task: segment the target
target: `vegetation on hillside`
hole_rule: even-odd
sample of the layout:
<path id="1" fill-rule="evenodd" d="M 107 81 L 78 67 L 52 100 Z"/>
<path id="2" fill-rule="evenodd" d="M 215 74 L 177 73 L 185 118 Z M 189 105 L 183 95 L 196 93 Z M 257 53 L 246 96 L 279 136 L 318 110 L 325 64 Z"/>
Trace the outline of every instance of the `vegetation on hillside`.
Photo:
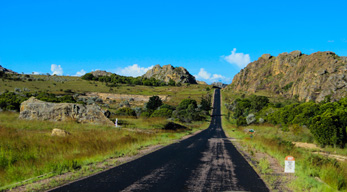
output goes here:
<path id="1" fill-rule="evenodd" d="M 133 77 L 123 76 L 115 74 L 113 74 L 109 76 L 104 76 L 96 77 L 91 73 L 86 73 L 86 74 L 81 77 L 81 78 L 85 80 L 89 80 L 98 81 L 106 83 L 107 86 L 111 87 L 115 87 L 119 84 L 135 85 L 154 86 L 174 86 L 177 84 L 172 80 L 168 83 L 158 80 L 154 78 L 145 78 L 141 76 L 137 77 Z M 178 87 L 182 84 L 178 83 L 177 85 Z"/>
<path id="2" fill-rule="evenodd" d="M 307 142 L 311 143 L 315 139 L 317 143 L 321 142 L 312 132 L 318 124 L 324 130 L 317 130 L 318 133 L 323 132 L 320 136 L 323 136 L 325 129 L 338 131 L 337 125 L 340 129 L 347 127 L 342 125 L 338 117 L 344 109 L 344 98 L 338 102 L 308 103 L 293 103 L 289 101 L 280 103 L 267 102 L 265 98 L 261 99 L 257 96 L 245 96 L 230 102 L 230 98 L 226 99 L 226 94 L 224 91 L 223 96 L 224 107 L 222 107 L 223 127 L 229 136 L 235 138 L 236 142 L 242 146 L 242 150 L 246 151 L 251 157 L 257 170 L 259 171 L 272 189 L 282 191 L 296 191 L 347 191 L 347 163 L 330 158 L 317 154 L 318 149 L 307 149 L 295 147 L 294 142 Z M 286 156 L 290 155 L 295 157 L 296 163 L 294 177 L 286 174 L 280 174 L 275 162 L 262 153 L 266 153 L 277 160 L 280 165 L 284 168 L 284 160 Z M 326 145 L 322 150 L 335 154 L 347 155 L 345 149 L 335 148 L 330 145 Z M 337 141 L 334 136 L 328 134 L 324 139 Z M 243 124 L 236 125 L 240 118 L 245 120 Z M 248 124 L 245 119 L 250 116 L 254 115 L 253 119 L 248 118 Z M 249 129 L 253 129 L 256 133 L 250 134 Z M 256 110 L 253 106 L 263 106 Z M 255 101 L 261 101 L 257 105 Z M 238 111 L 238 115 L 234 115 L 236 111 Z M 327 133 L 337 133 L 333 131 Z M 322 121 L 317 123 L 318 120 Z"/>
<path id="3" fill-rule="evenodd" d="M 248 98 L 240 98 L 236 99 L 231 103 L 226 105 L 228 109 L 228 118 L 231 118 L 230 114 L 233 114 L 232 118 L 236 119 L 236 123 L 238 126 L 247 125 L 254 123 L 262 123 L 267 122 L 276 125 L 280 125 L 284 131 L 289 131 L 289 127 L 293 129 L 298 135 L 302 131 L 303 127 L 308 127 L 317 143 L 323 146 L 327 145 L 334 146 L 345 147 L 347 140 L 347 98 L 344 98 L 336 102 L 330 102 L 327 100 L 320 103 L 309 102 L 305 103 L 296 103 L 283 106 L 281 103 L 270 103 L 268 98 L 264 96 L 257 96 L 253 95 Z"/>

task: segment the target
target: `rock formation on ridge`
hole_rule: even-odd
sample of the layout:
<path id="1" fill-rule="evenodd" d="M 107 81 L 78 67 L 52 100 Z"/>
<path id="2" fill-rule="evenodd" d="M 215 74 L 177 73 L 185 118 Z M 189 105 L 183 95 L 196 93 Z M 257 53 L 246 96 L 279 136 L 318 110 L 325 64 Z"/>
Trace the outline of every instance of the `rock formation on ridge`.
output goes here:
<path id="1" fill-rule="evenodd" d="M 236 75 L 235 76 L 232 82 L 226 89 L 238 92 L 246 92 L 249 94 L 261 91 L 265 91 L 271 94 L 278 94 L 288 98 L 296 98 L 302 101 L 309 101 L 311 100 L 319 102 L 327 98 L 331 98 L 331 100 L 337 100 L 343 97 L 347 96 L 347 57 L 341 57 L 332 52 L 318 52 L 307 55 L 303 54 L 299 51 L 292 51 L 294 52 L 280 54 L 276 57 L 266 54 L 262 55 L 258 60 L 249 64 Z"/>
<path id="2" fill-rule="evenodd" d="M 176 82 L 177 83 L 184 83 L 197 84 L 197 82 L 194 76 L 189 73 L 185 68 L 181 67 L 176 67 L 176 68 L 171 65 L 164 65 L 162 68 L 160 65 L 156 65 L 151 69 L 146 72 L 147 73 L 143 75 L 143 77 L 148 78 L 155 78 L 155 79 L 163 81 L 167 83 L 171 80 L 170 79 Z"/>

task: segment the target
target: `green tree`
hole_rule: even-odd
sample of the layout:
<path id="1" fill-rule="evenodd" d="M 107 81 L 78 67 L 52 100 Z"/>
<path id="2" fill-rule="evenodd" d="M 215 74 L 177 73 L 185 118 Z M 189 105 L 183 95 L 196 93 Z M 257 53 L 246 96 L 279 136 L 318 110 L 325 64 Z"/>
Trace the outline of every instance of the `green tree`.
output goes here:
<path id="1" fill-rule="evenodd" d="M 87 73 L 81 77 L 82 79 L 87 80 L 93 80 L 94 79 L 94 75 L 91 73 Z"/>
<path id="2" fill-rule="evenodd" d="M 161 117 L 170 118 L 172 115 L 173 110 L 171 110 L 167 108 L 160 108 L 162 107 L 159 108 L 152 113 L 151 117 Z"/>
<path id="3" fill-rule="evenodd" d="M 175 80 L 174 82 L 171 78 L 168 83 L 169 86 L 175 86 L 176 85 Z"/>
<path id="4" fill-rule="evenodd" d="M 197 108 L 197 102 L 195 100 L 191 99 L 185 99 L 181 101 L 178 107 L 180 109 L 187 109 L 190 104 L 192 104 L 194 108 Z"/>
<path id="5" fill-rule="evenodd" d="M 153 96 L 151 97 L 150 97 L 148 102 L 146 106 L 147 110 L 155 111 L 153 110 L 155 110 L 163 104 L 163 103 L 159 96 Z"/>

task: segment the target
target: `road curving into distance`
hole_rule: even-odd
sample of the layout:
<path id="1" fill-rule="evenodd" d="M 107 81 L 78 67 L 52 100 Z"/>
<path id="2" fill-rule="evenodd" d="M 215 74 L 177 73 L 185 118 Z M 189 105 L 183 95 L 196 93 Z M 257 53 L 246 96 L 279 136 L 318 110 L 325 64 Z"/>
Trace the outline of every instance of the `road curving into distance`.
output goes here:
<path id="1" fill-rule="evenodd" d="M 164 192 L 177 191 L 250 191 L 260 192 L 269 190 L 261 179 L 240 153 L 236 149 L 226 136 L 222 128 L 221 122 L 220 103 L 220 89 L 215 90 L 213 116 L 209 128 L 189 138 L 167 146 L 161 149 L 135 160 L 87 178 L 51 190 L 52 192 L 69 191 L 152 191 Z"/>

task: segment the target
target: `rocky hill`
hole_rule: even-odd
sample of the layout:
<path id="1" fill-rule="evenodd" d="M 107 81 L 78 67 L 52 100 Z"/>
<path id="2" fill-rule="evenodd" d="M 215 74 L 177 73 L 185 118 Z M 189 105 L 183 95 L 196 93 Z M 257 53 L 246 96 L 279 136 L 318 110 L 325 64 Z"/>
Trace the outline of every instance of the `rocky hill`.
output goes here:
<path id="1" fill-rule="evenodd" d="M 17 74 L 17 73 L 11 70 L 5 68 L 0 65 L 0 72 L 3 72 L 9 74 Z"/>
<path id="2" fill-rule="evenodd" d="M 111 76 L 113 73 L 105 71 L 99 70 L 95 70 L 97 71 L 93 71 L 89 73 L 93 74 L 94 77 L 109 76 Z"/>
<path id="3" fill-rule="evenodd" d="M 159 65 L 157 65 L 152 68 L 152 69 L 147 71 L 146 74 L 143 75 L 143 77 L 148 78 L 152 78 L 152 77 L 158 80 L 160 80 L 168 83 L 170 80 L 170 79 L 176 82 L 177 83 L 184 83 L 197 84 L 197 82 L 194 76 L 191 75 L 185 68 L 181 67 L 176 67 L 176 68 L 171 65 L 165 65 L 162 67 Z"/>
<path id="4" fill-rule="evenodd" d="M 331 100 L 337 100 L 343 97 L 347 96 L 347 57 L 341 57 L 332 52 L 318 52 L 308 55 L 303 54 L 299 51 L 292 51 L 294 52 L 280 54 L 276 57 L 266 54 L 262 55 L 258 60 L 249 64 L 236 75 L 227 89 L 239 92 L 255 93 L 261 91 L 273 94 L 278 94 L 288 98 L 297 98 L 302 101 L 309 101 L 311 100 L 319 102 L 327 98 L 331 98 Z"/>

